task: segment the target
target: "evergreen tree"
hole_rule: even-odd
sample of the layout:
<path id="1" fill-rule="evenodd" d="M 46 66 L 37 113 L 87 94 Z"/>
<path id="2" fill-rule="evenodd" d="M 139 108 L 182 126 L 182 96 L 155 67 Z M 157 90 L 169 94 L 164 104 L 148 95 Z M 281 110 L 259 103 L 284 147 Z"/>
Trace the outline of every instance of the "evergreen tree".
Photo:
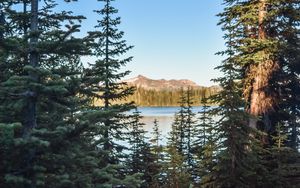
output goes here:
<path id="1" fill-rule="evenodd" d="M 151 151 L 154 155 L 154 163 L 156 167 L 154 175 L 152 187 L 157 188 L 161 186 L 162 184 L 162 178 L 163 180 L 162 174 L 163 156 L 163 147 L 160 142 L 161 140 L 161 134 L 159 130 L 158 120 L 156 118 L 153 123 L 154 123 L 154 125 L 152 135 L 152 139 L 150 139 L 151 147 Z"/>
<path id="2" fill-rule="evenodd" d="M 40 10 L 38 1 L 33 0 L 30 1 L 1 2 L 2 10 L 2 21 L 1 31 L 3 39 L 1 43 L 1 48 L 6 55 L 0 57 L 5 57 L 1 63 L 1 70 L 5 76 L 1 80 L 0 97 L 2 102 L 1 109 L 0 122 L 6 124 L 8 128 L 12 124 L 23 125 L 12 132 L 13 138 L 11 141 L 15 146 L 14 150 L 7 151 L 8 156 L 15 158 L 13 163 L 6 164 L 3 176 L 5 178 L 4 187 L 11 186 L 16 187 L 20 186 L 33 187 L 45 185 L 48 180 L 46 174 L 55 171 L 55 177 L 59 177 L 58 169 L 48 169 L 47 161 L 51 163 L 55 163 L 53 149 L 55 146 L 55 141 L 51 136 L 66 134 L 72 127 L 67 125 L 64 119 L 68 117 L 68 104 L 64 103 L 64 98 L 68 93 L 66 86 L 65 76 L 71 72 L 67 69 L 63 72 L 55 72 L 49 67 L 62 66 L 60 63 L 66 57 L 71 57 L 75 50 L 77 54 L 83 53 L 83 49 L 82 40 L 71 37 L 73 33 L 78 31 L 77 19 L 79 22 L 83 17 L 77 16 L 73 16 L 68 13 L 64 13 L 50 12 L 55 6 L 52 1 L 47 1 Z M 65 21 L 70 21 L 66 29 L 62 29 L 60 24 Z M 15 9 L 16 6 L 21 6 L 24 10 Z M 54 124 L 55 119 L 60 121 Z M 56 116 L 52 113 L 56 111 Z M 57 181 L 57 185 L 62 181 Z M 58 46 L 63 46 L 58 49 Z M 48 108 L 43 108 L 48 105 Z M 62 113 L 57 114 L 58 111 Z"/>
<path id="3" fill-rule="evenodd" d="M 192 132 L 196 123 L 195 118 L 195 113 L 193 113 L 192 109 L 193 99 L 190 88 L 186 91 L 185 92 L 182 88 L 181 94 L 180 101 L 179 100 L 180 107 L 179 111 L 175 114 L 175 120 L 172 126 L 173 127 L 173 131 L 170 138 L 173 143 L 172 143 L 177 150 L 184 158 L 184 164 L 187 168 L 189 173 L 192 174 L 192 169 L 194 165 L 194 162 L 192 152 L 193 132 Z"/>
<path id="4" fill-rule="evenodd" d="M 129 156 L 123 151 L 128 148 L 122 144 L 126 141 L 128 141 L 127 132 L 131 122 L 130 117 L 127 112 L 133 108 L 133 103 L 123 103 L 127 96 L 133 93 L 133 88 L 128 86 L 124 83 L 119 81 L 130 72 L 128 71 L 119 73 L 119 69 L 127 63 L 131 61 L 132 57 L 122 59 L 125 54 L 133 46 L 127 46 L 126 41 L 122 39 L 125 33 L 119 31 L 117 27 L 120 23 L 120 17 L 113 16 L 118 12 L 111 4 L 114 0 L 103 0 L 104 4 L 104 9 L 94 11 L 102 18 L 95 27 L 98 31 L 89 32 L 88 40 L 88 44 L 91 49 L 93 55 L 97 58 L 96 62 L 91 64 L 85 69 L 82 82 L 83 87 L 82 96 L 91 101 L 86 109 L 88 125 L 92 127 L 92 142 L 94 147 L 99 151 L 96 155 L 101 159 L 98 163 L 99 166 L 98 175 L 95 180 L 98 185 L 115 186 L 137 187 L 141 185 L 140 177 L 140 173 L 132 173 L 128 171 L 125 158 Z"/>
<path id="5" fill-rule="evenodd" d="M 89 38 L 94 41 L 91 45 L 94 54 L 98 59 L 94 64 L 90 64 L 89 68 L 85 70 L 85 80 L 87 91 L 86 93 L 89 98 L 93 98 L 96 101 L 101 101 L 102 106 L 97 106 L 94 102 L 94 110 L 102 111 L 107 114 L 103 117 L 95 118 L 93 123 L 99 125 L 98 146 L 104 149 L 107 154 L 104 158 L 105 164 L 119 164 L 123 156 L 122 152 L 125 148 L 124 146 L 120 145 L 118 141 L 124 141 L 125 139 L 124 131 L 127 129 L 128 119 L 124 113 L 133 108 L 132 103 L 125 103 L 115 104 L 114 102 L 123 100 L 129 95 L 133 93 L 133 87 L 126 87 L 125 83 L 119 82 L 123 77 L 129 74 L 129 71 L 119 73 L 119 69 L 127 63 L 131 61 L 132 57 L 121 59 L 132 46 L 127 46 L 126 41 L 122 39 L 124 32 L 120 32 L 117 27 L 120 23 L 120 17 L 113 16 L 119 11 L 111 5 L 114 0 L 101 0 L 105 4 L 103 9 L 94 11 L 104 18 L 98 21 L 98 25 L 95 26 L 99 31 L 90 32 Z"/>
<path id="6" fill-rule="evenodd" d="M 283 61 L 280 51 L 282 47 L 278 39 L 280 36 L 277 29 L 278 19 L 283 16 L 278 16 L 278 12 L 283 4 L 288 4 L 291 2 L 264 1 L 266 0 L 252 1 L 232 1 L 225 1 L 227 6 L 221 16 L 221 22 L 224 30 L 229 33 L 224 36 L 227 41 L 227 50 L 221 53 L 229 56 L 219 68 L 223 72 L 225 76 L 217 80 L 223 88 L 222 92 L 214 97 L 215 102 L 219 102 L 220 108 L 214 110 L 221 119 L 218 124 L 217 132 L 219 137 L 218 142 L 218 148 L 216 158 L 216 165 L 213 169 L 212 173 L 202 179 L 203 186 L 240 187 L 246 187 L 251 186 L 250 182 L 257 187 L 268 187 L 272 185 L 270 178 L 267 174 L 273 171 L 271 163 L 276 162 L 276 160 L 270 159 L 272 152 L 263 148 L 261 144 L 257 142 L 256 138 L 260 135 L 263 144 L 268 145 L 274 143 L 270 139 L 275 132 L 275 125 L 282 117 L 278 108 L 279 101 L 282 99 L 279 93 L 281 85 L 280 76 L 286 69 L 282 69 Z M 247 117 L 243 105 L 243 96 L 248 104 L 245 109 L 252 115 L 249 123 L 250 127 L 260 129 L 268 134 L 267 140 L 264 134 L 258 135 L 258 131 L 251 130 L 244 124 Z M 279 178 L 276 184 L 280 186 L 284 181 Z M 230 175 L 226 177 L 225 168 L 229 169 Z M 257 121 L 260 115 L 263 121 Z M 257 176 L 253 176 L 256 172 Z M 227 163 L 229 166 L 225 167 Z"/>
<path id="7" fill-rule="evenodd" d="M 203 104 L 201 112 L 199 112 L 200 117 L 198 118 L 199 122 L 194 128 L 193 131 L 194 135 L 194 142 L 193 140 L 194 149 L 193 147 L 194 152 L 199 153 L 197 154 L 201 153 L 201 147 L 205 145 L 208 141 L 208 138 L 211 136 L 212 132 L 212 126 L 213 124 L 211 114 L 209 114 L 209 110 L 210 106 L 209 107 L 207 101 L 208 99 L 206 98 L 202 100 L 202 104 Z"/>
<path id="8" fill-rule="evenodd" d="M 150 141 L 152 145 L 152 150 L 154 154 L 155 154 L 157 159 L 157 163 L 159 163 L 159 159 L 162 157 L 160 157 L 162 150 L 162 145 L 160 144 L 161 138 L 161 131 L 159 131 L 159 128 L 158 121 L 156 118 L 153 123 L 154 125 L 152 135 L 152 139 Z"/>
<path id="9" fill-rule="evenodd" d="M 223 74 L 223 77 L 214 80 L 223 88 L 221 92 L 211 98 L 220 105 L 211 111 L 213 115 L 217 116 L 219 120 L 216 123 L 215 128 L 215 132 L 218 136 L 216 141 L 217 145 L 215 153 L 217 151 L 214 161 L 216 161 L 213 167 L 208 170 L 212 171 L 200 178 L 202 187 L 251 187 L 253 183 L 253 174 L 255 174 L 254 166 L 257 166 L 253 162 L 249 147 L 251 143 L 250 129 L 247 125 L 248 116 L 244 109 L 244 102 L 242 96 L 241 76 L 239 67 L 235 65 L 236 57 L 235 59 L 233 48 L 234 43 L 231 39 L 236 33 L 230 30 L 225 36 L 228 49 L 220 54 L 225 54 L 229 57 L 224 60 L 221 66 L 217 67 Z M 232 29 L 230 20 L 225 19 L 223 27 L 227 29 Z"/>
<path id="10" fill-rule="evenodd" d="M 193 170 L 196 182 L 199 182 L 199 180 L 203 176 L 211 172 L 214 165 L 215 156 L 217 145 L 216 135 L 214 131 L 215 129 L 213 122 L 212 115 L 211 113 L 210 115 L 210 108 L 207 103 L 208 98 L 203 98 L 205 99 L 202 99 L 203 108 L 201 112 L 199 112 L 200 117 L 199 118 L 199 122 L 195 127 L 193 130 L 193 138 L 194 136 L 193 145 L 193 152 L 195 160 L 195 164 Z"/>
<path id="11" fill-rule="evenodd" d="M 299 12 L 299 0 L 292 1 L 280 0 L 271 1 L 269 0 L 247 1 L 227 0 L 224 2 L 228 5 L 224 12 L 220 14 L 221 18 L 221 23 L 225 24 L 231 22 L 231 25 L 222 29 L 233 32 L 232 37 L 232 46 L 234 53 L 232 56 L 236 57 L 235 65 L 240 69 L 243 76 L 243 95 L 247 104 L 247 110 L 252 116 L 249 122 L 249 126 L 262 130 L 269 135 L 262 140 L 265 144 L 272 143 L 272 135 L 275 131 L 277 123 L 282 121 L 287 121 L 294 122 L 292 126 L 293 133 L 289 133 L 295 149 L 296 138 L 297 130 L 294 116 L 291 112 L 296 113 L 297 103 L 291 106 L 289 101 L 298 101 L 297 97 L 293 97 L 298 91 L 296 84 L 299 80 L 295 75 L 297 67 L 294 72 L 291 68 L 297 66 L 297 56 L 299 37 L 296 33 L 299 31 L 299 18 L 296 12 Z"/>
<path id="12" fill-rule="evenodd" d="M 134 101 L 136 105 L 141 106 L 178 106 L 178 102 L 180 99 L 181 93 L 181 89 L 169 89 L 159 90 L 149 89 L 137 86 L 137 88 L 133 95 L 129 96 L 127 100 L 124 101 Z M 220 89 L 220 88 L 212 86 L 213 87 L 210 87 L 190 88 L 191 92 L 194 97 L 194 102 L 193 106 L 197 106 L 201 105 L 201 100 L 206 97 L 208 97 L 217 93 Z M 130 84 L 128 85 L 134 85 L 132 84 L 128 83 Z"/>
<path id="13" fill-rule="evenodd" d="M 139 112 L 136 110 L 137 111 L 133 112 L 133 119 L 131 125 L 131 129 L 130 134 L 129 132 L 130 138 L 129 143 L 131 147 L 130 150 L 131 150 L 130 165 L 130 170 L 131 168 L 133 174 L 136 173 L 143 173 L 145 170 L 145 164 L 141 156 L 145 154 L 141 152 L 144 148 L 146 143 L 145 142 L 145 133 L 146 133 L 143 128 L 144 124 L 140 122 L 141 117 Z"/>
<path id="14" fill-rule="evenodd" d="M 130 149 L 129 166 L 130 174 L 142 174 L 141 178 L 143 182 L 142 181 L 141 187 L 155 187 L 159 186 L 158 183 L 157 178 L 159 171 L 159 167 L 157 161 L 157 155 L 151 151 L 151 146 L 147 141 L 145 135 L 146 131 L 144 131 L 144 127 L 143 129 L 144 124 L 140 122 L 141 117 L 139 112 L 136 110 L 133 114 L 133 120 L 131 123 L 130 139 L 129 143 L 131 147 Z"/>
<path id="15" fill-rule="evenodd" d="M 180 99 L 178 102 L 180 106 L 180 110 L 175 114 L 175 120 L 173 124 L 173 126 L 176 126 L 174 130 L 175 131 L 174 133 L 178 132 L 176 133 L 179 134 L 173 137 L 178 139 L 178 143 L 177 148 L 178 146 L 178 151 L 180 154 L 181 152 L 183 156 L 184 154 L 185 145 L 184 147 L 185 140 L 185 136 L 186 118 L 186 96 L 184 91 L 182 88 L 181 92 Z"/>
<path id="16" fill-rule="evenodd" d="M 193 133 L 192 130 L 193 132 L 196 123 L 195 116 L 196 116 L 194 112 L 193 111 L 193 106 L 192 108 L 193 102 L 193 97 L 191 92 L 191 88 L 187 88 L 189 89 L 186 92 L 186 121 L 185 130 L 186 141 L 185 139 L 186 147 L 186 151 L 187 165 L 190 173 L 192 174 L 192 171 L 195 163 L 194 162 L 192 152 Z"/>
<path id="17" fill-rule="evenodd" d="M 299 76 L 296 75 L 299 74 L 299 55 L 300 47 L 299 49 L 300 39 L 298 34 L 299 32 L 299 26 L 300 21 L 299 17 L 297 13 L 300 9 L 299 5 L 299 1 L 295 0 L 296 1 L 275 1 L 277 17 L 284 18 L 287 22 L 280 22 L 276 27 L 276 37 L 281 43 L 279 54 L 280 54 L 280 62 L 282 69 L 279 81 L 283 84 L 280 89 L 281 99 L 279 103 L 279 109 L 281 109 L 281 116 L 276 116 L 280 118 L 279 123 L 284 124 L 283 128 L 288 136 L 287 146 L 291 147 L 296 150 L 297 150 L 299 139 L 298 140 L 299 130 L 299 96 L 298 98 L 300 90 L 299 85 Z"/>
<path id="18" fill-rule="evenodd" d="M 191 183 L 190 181 L 191 177 L 185 164 L 185 159 L 183 155 L 178 149 L 178 127 L 174 124 L 173 123 L 172 128 L 172 129 L 170 133 L 168 142 L 166 147 L 166 151 L 164 163 L 163 168 L 163 173 L 167 175 L 166 176 L 163 180 L 164 183 L 163 186 L 169 188 L 174 187 L 178 188 L 185 187 L 189 187 Z"/>
<path id="19" fill-rule="evenodd" d="M 276 132 L 272 138 L 275 144 L 271 147 L 267 148 L 267 154 L 264 155 L 265 161 L 264 165 L 265 165 L 268 171 L 267 181 L 262 182 L 261 186 L 268 187 L 274 186 L 277 187 L 299 187 L 300 183 L 298 178 L 300 173 L 299 153 L 291 148 L 286 146 L 288 136 L 285 132 L 282 125 L 278 124 L 276 127 Z"/>
<path id="20" fill-rule="evenodd" d="M 3 161 L 6 161 L 1 172 L 1 187 L 90 187 L 97 184 L 100 176 L 106 169 L 101 170 L 98 153 L 104 153 L 98 148 L 93 147 L 92 141 L 94 128 L 90 126 L 88 117 L 92 115 L 85 110 L 90 101 L 81 95 L 82 71 L 79 55 L 88 54 L 84 40 L 74 37 L 73 33 L 78 32 L 83 16 L 74 16 L 69 12 L 54 12 L 55 1 L 48 1 L 39 8 L 37 0 L 3 3 L 5 22 L 3 31 L 3 43 L 1 43 L 1 57 L 7 57 L 0 61 L 1 72 L 6 73 L 1 79 L 0 97 L 1 103 L 0 121 L 7 139 L 3 140 L 6 146 L 10 143 L 10 148 L 4 147 L 5 155 Z M 24 7 L 22 11 L 13 8 L 20 5 Z M 31 5 L 31 13 L 26 9 Z M 135 185 L 132 179 L 130 184 Z M 105 185 L 102 181 L 99 185 Z M 61 27 L 64 22 L 65 28 Z M 2 52 L 8 55 L 3 56 Z"/>

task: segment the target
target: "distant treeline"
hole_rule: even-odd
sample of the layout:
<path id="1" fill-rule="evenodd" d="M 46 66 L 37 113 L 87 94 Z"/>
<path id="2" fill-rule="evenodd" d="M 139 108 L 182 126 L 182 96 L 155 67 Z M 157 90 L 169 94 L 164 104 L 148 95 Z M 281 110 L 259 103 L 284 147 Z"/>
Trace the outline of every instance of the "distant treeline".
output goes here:
<path id="1" fill-rule="evenodd" d="M 129 102 L 130 101 L 134 101 L 138 106 L 178 106 L 178 102 L 180 99 L 181 94 L 182 90 L 150 90 L 139 87 L 135 91 L 134 95 L 128 97 Z M 191 92 L 193 96 L 194 100 L 194 105 L 200 105 L 201 101 L 204 97 L 208 97 L 212 95 L 218 93 L 219 89 L 215 87 L 204 87 L 200 88 L 192 89 Z"/>

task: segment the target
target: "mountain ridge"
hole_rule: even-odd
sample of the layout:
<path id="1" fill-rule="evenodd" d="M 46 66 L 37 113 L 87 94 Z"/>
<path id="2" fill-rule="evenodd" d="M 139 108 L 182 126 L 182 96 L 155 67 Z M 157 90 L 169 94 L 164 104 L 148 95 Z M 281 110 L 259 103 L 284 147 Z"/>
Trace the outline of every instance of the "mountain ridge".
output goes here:
<path id="1" fill-rule="evenodd" d="M 189 88 L 189 87 L 193 89 L 213 88 L 217 89 L 221 87 L 215 85 L 213 86 L 205 87 L 207 86 L 201 86 L 192 81 L 188 79 L 169 79 L 171 80 L 163 79 L 152 79 L 142 75 L 138 75 L 138 76 L 124 80 L 122 81 L 130 85 L 139 88 L 139 87 L 148 90 L 158 90 L 156 91 L 165 90 L 178 90 L 183 89 L 185 90 Z"/>

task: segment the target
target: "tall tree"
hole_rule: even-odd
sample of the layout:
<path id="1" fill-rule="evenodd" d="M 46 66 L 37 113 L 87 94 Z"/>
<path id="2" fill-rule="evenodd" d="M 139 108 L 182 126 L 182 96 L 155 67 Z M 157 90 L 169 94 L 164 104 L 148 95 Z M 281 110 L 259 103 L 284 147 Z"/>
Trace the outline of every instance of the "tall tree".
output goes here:
<path id="1" fill-rule="evenodd" d="M 152 138 L 149 140 L 151 144 L 150 146 L 151 151 L 154 155 L 154 162 L 155 168 L 153 180 L 152 185 L 153 188 L 157 188 L 160 187 L 163 183 L 162 181 L 163 177 L 162 173 L 163 157 L 163 147 L 161 143 L 161 131 L 159 130 L 159 126 L 158 121 L 156 118 L 153 123 L 154 123 L 153 131 L 152 134 Z"/>
<path id="2" fill-rule="evenodd" d="M 230 16 L 227 17 L 221 21 L 223 28 L 227 30 L 225 36 L 227 49 L 219 54 L 228 56 L 217 69 L 218 69 L 223 73 L 222 77 L 215 79 L 222 88 L 221 92 L 211 98 L 215 103 L 220 104 L 210 112 L 219 119 L 216 123 L 214 132 L 218 135 L 216 142 L 217 143 L 216 154 L 214 161 L 216 162 L 210 172 L 202 177 L 200 182 L 203 187 L 251 187 L 251 178 L 254 173 L 253 168 L 256 164 L 254 163 L 250 164 L 250 152 L 249 148 L 251 143 L 250 129 L 247 125 L 248 116 L 244 109 L 244 103 L 242 95 L 242 79 L 240 69 L 236 64 L 237 59 L 234 55 L 234 48 L 236 43 L 233 39 L 238 34 L 233 26 L 236 24 L 231 22 Z M 230 15 L 231 7 L 225 9 L 225 15 L 229 14 Z M 232 1 L 226 1 L 228 5 L 232 5 Z"/>
<path id="3" fill-rule="evenodd" d="M 144 124 L 140 122 L 141 117 L 139 112 L 136 110 L 133 114 L 133 118 L 131 124 L 130 132 L 129 134 L 130 138 L 129 143 L 131 147 L 130 150 L 131 150 L 130 161 L 130 169 L 131 169 L 133 173 L 144 173 L 145 169 L 145 165 L 146 161 L 143 161 L 143 157 L 142 156 L 146 153 L 143 153 L 143 150 L 146 144 L 145 141 L 145 133 L 146 133 L 143 128 Z"/>
<path id="4" fill-rule="evenodd" d="M 286 58 L 283 52 L 287 44 L 285 39 L 285 34 L 281 33 L 284 29 L 287 23 L 285 19 L 289 20 L 287 15 L 280 13 L 281 11 L 286 12 L 288 6 L 290 8 L 288 12 L 294 12 L 298 7 L 293 5 L 297 1 L 270 1 L 266 0 L 250 1 L 243 1 L 227 0 L 224 12 L 220 14 L 222 27 L 228 33 L 224 36 L 227 40 L 227 50 L 221 53 L 229 56 L 220 68 L 228 77 L 225 81 L 225 77 L 218 80 L 224 89 L 219 96 L 220 106 L 222 106 L 224 111 L 228 109 L 232 113 L 222 113 L 221 118 L 220 131 L 224 125 L 228 125 L 227 130 L 221 131 L 221 145 L 226 144 L 225 148 L 220 150 L 216 157 L 222 157 L 217 160 L 220 166 L 228 156 L 232 165 L 227 169 L 231 169 L 232 174 L 228 178 L 234 178 L 222 185 L 228 187 L 237 185 L 242 187 L 249 186 L 244 182 L 254 182 L 257 187 L 269 187 L 272 183 L 268 174 L 277 170 L 276 167 L 269 164 L 274 162 L 271 158 L 273 152 L 268 149 L 275 143 L 272 138 L 276 132 L 276 126 L 278 122 L 285 121 L 286 117 L 282 116 L 279 106 L 287 102 L 282 94 L 283 87 L 288 81 L 282 77 L 288 69 L 284 68 L 290 60 Z M 263 134 L 256 134 L 260 132 L 248 128 L 245 124 L 247 117 L 246 110 L 250 115 L 249 127 L 263 131 Z M 257 142 L 256 138 L 262 139 L 264 146 Z M 240 178 L 234 177 L 236 172 L 240 173 Z M 221 178 L 217 178 L 216 182 L 221 183 Z M 284 181 L 279 179 L 278 186 Z M 244 109 L 243 101 L 247 102 Z M 254 173 L 261 175 L 253 176 Z M 222 169 L 219 165 L 217 169 Z M 251 162 L 252 166 L 248 166 Z"/>
<path id="5" fill-rule="evenodd" d="M 154 125 L 152 135 L 152 139 L 150 139 L 150 141 L 152 145 L 152 149 L 154 153 L 157 157 L 157 164 L 159 161 L 162 150 L 162 146 L 160 142 L 161 140 L 161 131 L 159 130 L 159 126 L 158 121 L 156 118 L 153 123 Z"/>
<path id="6" fill-rule="evenodd" d="M 1 70 L 6 76 L 1 78 L 0 96 L 1 104 L 0 121 L 5 129 L 10 130 L 8 139 L 15 147 L 8 150 L 4 160 L 14 162 L 7 162 L 1 175 L 5 180 L 0 182 L 2 187 L 59 187 L 63 186 L 80 187 L 89 187 L 92 183 L 94 169 L 98 168 L 96 156 L 92 153 L 96 151 L 91 145 L 84 131 L 89 129 L 87 123 L 82 118 L 81 110 L 86 103 L 79 98 L 81 75 L 81 67 L 78 55 L 87 54 L 84 40 L 73 37 L 74 33 L 79 31 L 79 22 L 85 17 L 73 15 L 69 12 L 54 12 L 55 2 L 49 0 L 39 6 L 38 1 L 31 1 L 2 2 L 5 21 L 4 27 L 0 26 L 3 33 L 3 40 L 1 46 L 7 57 L 1 61 Z M 23 11 L 16 7 L 23 6 Z M 89 171 L 83 169 L 89 166 Z M 31 11 L 26 10 L 30 5 Z M 64 22 L 66 27 L 61 27 Z"/>
<path id="7" fill-rule="evenodd" d="M 151 151 L 151 146 L 147 139 L 145 135 L 147 133 L 144 129 L 144 124 L 140 122 L 141 117 L 139 112 L 136 110 L 133 114 L 133 119 L 131 123 L 131 130 L 129 134 L 130 138 L 129 145 L 130 143 L 130 149 L 128 170 L 130 171 L 130 174 L 136 174 L 140 173 L 142 181 L 141 187 L 156 187 L 160 185 L 158 185 L 157 176 L 159 172 L 159 166 L 157 162 L 156 154 Z"/>
<path id="8" fill-rule="evenodd" d="M 279 66 L 277 57 L 274 45 L 276 45 L 276 41 L 273 40 L 269 29 L 268 31 L 268 21 L 267 19 L 269 7 L 267 0 L 261 0 L 253 4 L 253 8 L 258 7 L 258 13 L 257 17 L 258 21 L 257 30 L 258 30 L 256 38 L 252 35 L 251 37 L 256 40 L 259 46 L 252 54 L 256 63 L 254 64 L 250 64 L 250 69 L 248 73 L 248 77 L 251 77 L 251 89 L 249 109 L 249 113 L 254 116 L 262 116 L 265 131 L 270 131 L 272 124 L 270 117 L 271 113 L 276 110 L 276 103 L 278 102 L 276 90 L 274 90 L 275 84 L 271 82 L 274 77 L 278 74 Z M 256 128 L 257 124 L 255 120 L 250 119 L 250 126 Z M 246 12 L 245 11 L 244 15 L 250 16 L 250 13 Z M 254 56 L 256 53 L 258 56 L 256 59 Z"/>
<path id="9" fill-rule="evenodd" d="M 225 31 L 234 30 L 234 34 L 232 38 L 232 48 L 235 50 L 233 56 L 236 57 L 235 65 L 241 68 L 241 74 L 243 75 L 244 97 L 247 104 L 247 110 L 250 116 L 249 126 L 261 130 L 268 133 L 267 137 L 263 139 L 263 142 L 272 144 L 272 135 L 275 131 L 277 123 L 285 119 L 291 108 L 286 110 L 287 114 L 283 115 L 282 112 L 283 106 L 290 106 L 286 103 L 291 99 L 292 93 L 297 93 L 297 89 L 290 84 L 298 80 L 292 75 L 296 75 L 287 67 L 296 65 L 295 60 L 299 57 L 290 54 L 295 54 L 300 49 L 296 47 L 299 40 L 297 33 L 299 29 L 297 27 L 299 20 L 296 13 L 299 9 L 299 1 L 295 0 L 291 1 L 280 0 L 276 1 L 264 0 L 253 1 L 249 0 L 247 1 L 225 0 L 228 5 L 221 15 L 221 22 L 231 22 L 231 27 L 224 28 Z"/>
<path id="10" fill-rule="evenodd" d="M 185 110 L 186 116 L 186 123 L 185 127 L 184 132 L 186 139 L 185 138 L 186 148 L 186 152 L 185 154 L 187 159 L 187 165 L 190 173 L 192 174 L 192 171 L 195 164 L 194 162 L 192 149 L 193 139 L 193 131 L 195 127 L 196 123 L 195 117 L 196 115 L 193 111 L 193 107 L 192 107 L 194 100 L 193 96 L 192 95 L 191 88 L 188 88 L 186 92 L 186 112 Z"/>
<path id="11" fill-rule="evenodd" d="M 300 91 L 299 84 L 299 65 L 300 39 L 299 35 L 296 33 L 299 33 L 299 29 L 300 19 L 297 12 L 300 10 L 299 1 L 296 0 L 287 2 L 283 1 L 275 1 L 277 10 L 277 18 L 280 22 L 280 24 L 277 24 L 276 31 L 277 38 L 281 41 L 280 50 L 280 64 L 282 69 L 279 81 L 281 85 L 280 90 L 280 96 L 279 109 L 282 109 L 280 118 L 281 124 L 285 125 L 283 128 L 287 134 L 288 138 L 287 142 L 287 146 L 291 147 L 296 150 L 299 144 L 299 122 L 299 95 Z M 280 18 L 283 18 L 287 21 L 283 22 Z"/>
<path id="12" fill-rule="evenodd" d="M 94 27 L 100 30 L 98 31 L 90 32 L 89 38 L 95 41 L 92 43 L 93 53 L 98 59 L 94 64 L 90 64 L 89 68 L 85 70 L 85 82 L 88 89 L 87 95 L 95 100 L 101 101 L 102 105 L 100 106 L 94 105 L 95 110 L 103 111 L 107 114 L 104 118 L 100 117 L 93 122 L 101 127 L 99 130 L 103 132 L 99 134 L 99 147 L 102 147 L 107 153 L 104 160 L 106 164 L 118 164 L 120 161 L 122 156 L 120 155 L 125 148 L 116 141 L 125 140 L 125 135 L 122 133 L 127 129 L 126 116 L 124 113 L 134 107 L 132 103 L 125 103 L 117 104 L 114 102 L 122 100 L 133 93 L 133 88 L 128 86 L 120 81 L 123 77 L 129 74 L 129 71 L 119 72 L 120 68 L 132 60 L 132 57 L 122 59 L 127 51 L 133 47 L 126 45 L 126 41 L 122 39 L 124 34 L 124 32 L 119 31 L 117 27 L 120 23 L 120 17 L 113 16 L 119 11 L 112 6 L 113 0 L 101 0 L 104 4 L 104 9 L 94 11 L 103 18 L 97 22 L 99 24 Z"/>
<path id="13" fill-rule="evenodd" d="M 166 152 L 164 157 L 163 174 L 165 174 L 165 176 L 163 180 L 163 187 L 174 187 L 178 188 L 183 187 L 189 187 L 191 183 L 191 177 L 188 171 L 187 167 L 185 163 L 185 156 L 184 158 L 182 151 L 181 153 L 178 147 L 179 139 L 180 134 L 178 134 L 178 127 L 176 124 L 172 124 L 172 129 L 170 133 L 168 138 L 168 142 L 166 148 Z"/>
<path id="14" fill-rule="evenodd" d="M 214 162 L 216 150 L 217 148 L 217 136 L 215 132 L 215 130 L 214 123 L 212 118 L 213 116 L 214 115 L 210 113 L 210 106 L 208 106 L 208 98 L 203 98 L 202 100 L 202 104 L 203 104 L 201 112 L 199 112 L 200 118 L 199 116 L 198 122 L 195 126 L 193 130 L 193 136 L 192 151 L 195 159 L 195 163 L 193 169 L 193 173 L 195 177 L 196 182 L 200 182 L 199 181 L 202 177 L 203 176 L 211 172 L 215 162 Z"/>

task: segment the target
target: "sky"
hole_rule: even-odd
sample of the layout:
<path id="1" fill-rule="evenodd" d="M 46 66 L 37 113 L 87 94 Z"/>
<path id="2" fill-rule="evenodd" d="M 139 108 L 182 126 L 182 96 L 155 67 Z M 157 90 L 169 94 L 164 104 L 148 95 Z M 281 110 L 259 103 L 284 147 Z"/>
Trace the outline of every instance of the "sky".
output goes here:
<path id="1" fill-rule="evenodd" d="M 122 22 L 119 29 L 125 32 L 124 38 L 128 45 L 132 45 L 135 47 L 127 54 L 134 57 L 133 61 L 126 66 L 124 70 L 129 70 L 133 72 L 126 78 L 134 77 L 140 74 L 153 79 L 189 79 L 201 85 L 209 86 L 215 84 L 209 80 L 219 77 L 220 73 L 213 69 L 220 64 L 223 58 L 215 55 L 215 53 L 225 48 L 224 47 L 223 33 L 217 24 L 219 19 L 216 15 L 222 11 L 222 0 L 122 0 L 116 0 L 112 5 L 119 10 L 118 14 L 121 18 Z M 92 10 L 103 8 L 103 3 L 96 0 L 80 0 L 72 4 L 64 5 L 70 7 L 62 7 L 72 10 L 77 14 L 81 14 L 87 17 L 82 26 L 82 33 L 92 29 L 99 18 Z M 84 58 L 84 61 L 94 61 L 90 58 Z"/>

